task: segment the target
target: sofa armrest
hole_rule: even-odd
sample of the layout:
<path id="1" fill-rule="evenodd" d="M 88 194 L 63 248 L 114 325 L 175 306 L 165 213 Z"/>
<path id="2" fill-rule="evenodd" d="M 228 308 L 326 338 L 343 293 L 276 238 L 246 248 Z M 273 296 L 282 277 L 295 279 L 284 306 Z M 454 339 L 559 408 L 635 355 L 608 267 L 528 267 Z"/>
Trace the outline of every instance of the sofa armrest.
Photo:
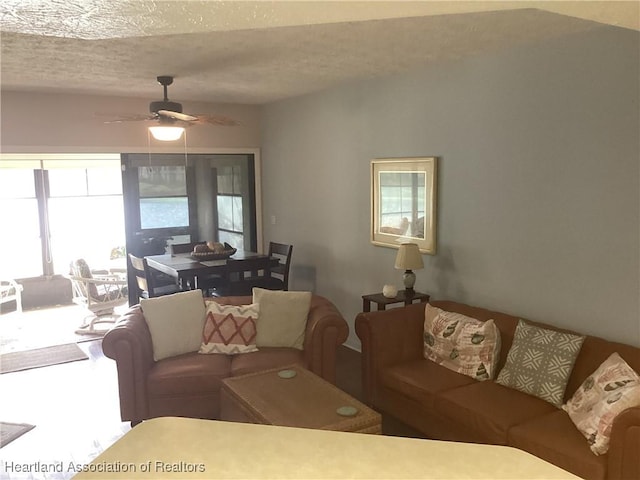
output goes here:
<path id="1" fill-rule="evenodd" d="M 149 370 L 154 365 L 153 352 L 153 347 L 150 333 L 139 304 L 128 309 L 117 321 L 113 328 L 109 330 L 103 339 L 102 346 L 104 354 L 115 361 L 117 367 L 121 417 L 122 421 L 135 421 L 144 419 L 148 417 L 148 406 L 146 386 L 146 380 Z"/>
<path id="2" fill-rule="evenodd" d="M 378 377 L 381 370 L 385 367 L 404 362 L 423 358 L 423 336 L 425 303 L 420 303 L 398 308 L 373 312 L 359 313 L 355 320 L 356 333 L 361 340 L 362 350 L 362 384 L 364 397 L 367 403 L 373 406 L 378 383 Z"/>
<path id="3" fill-rule="evenodd" d="M 613 424 L 611 434 L 608 455 L 608 463 L 607 476 L 608 480 L 636 479 L 640 478 L 640 407 L 634 407 L 623 411 L 616 418 Z"/>
<path id="4" fill-rule="evenodd" d="M 346 341 L 349 333 L 349 328 L 347 322 L 337 309 L 334 304 L 324 297 L 313 295 L 306 325 L 306 330 L 303 344 L 304 356 L 309 370 L 328 381 L 335 384 L 336 380 L 336 360 L 338 347 Z"/>

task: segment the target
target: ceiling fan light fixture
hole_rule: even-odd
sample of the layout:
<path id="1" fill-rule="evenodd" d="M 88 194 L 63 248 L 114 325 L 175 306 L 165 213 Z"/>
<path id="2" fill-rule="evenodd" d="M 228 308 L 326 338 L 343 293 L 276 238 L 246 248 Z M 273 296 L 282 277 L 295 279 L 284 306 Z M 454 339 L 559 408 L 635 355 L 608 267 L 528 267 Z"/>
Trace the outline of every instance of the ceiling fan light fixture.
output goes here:
<path id="1" fill-rule="evenodd" d="M 150 126 L 149 130 L 155 139 L 161 141 L 175 141 L 181 138 L 184 131 L 184 127 L 172 126 Z"/>

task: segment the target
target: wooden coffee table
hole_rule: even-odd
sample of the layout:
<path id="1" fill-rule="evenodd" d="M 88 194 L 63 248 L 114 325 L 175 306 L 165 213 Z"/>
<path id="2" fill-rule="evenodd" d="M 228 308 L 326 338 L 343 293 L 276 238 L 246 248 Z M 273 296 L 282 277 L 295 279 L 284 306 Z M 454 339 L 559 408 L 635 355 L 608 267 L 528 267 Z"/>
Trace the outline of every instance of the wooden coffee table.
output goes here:
<path id="1" fill-rule="evenodd" d="M 221 420 L 230 421 L 351 432 L 381 434 L 381 415 L 315 374 L 299 366 L 288 366 L 225 379 L 221 389 Z M 292 378 L 284 378 L 280 376 L 292 372 L 296 373 Z"/>

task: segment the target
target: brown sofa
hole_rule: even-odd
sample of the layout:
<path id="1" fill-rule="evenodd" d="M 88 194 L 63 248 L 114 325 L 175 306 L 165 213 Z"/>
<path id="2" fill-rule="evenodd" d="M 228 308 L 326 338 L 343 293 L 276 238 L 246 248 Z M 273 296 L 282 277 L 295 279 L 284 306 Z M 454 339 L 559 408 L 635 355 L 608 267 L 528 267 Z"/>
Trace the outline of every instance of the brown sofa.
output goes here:
<path id="1" fill-rule="evenodd" d="M 529 452 L 586 479 L 640 479 L 640 408 L 629 408 L 618 416 L 613 426 L 609 453 L 598 456 L 592 453 L 585 438 L 574 425 L 566 412 L 545 401 L 491 381 L 480 382 L 452 371 L 423 358 L 423 331 L 425 304 L 417 304 L 406 307 L 359 314 L 355 322 L 356 333 L 362 341 L 363 389 L 366 402 L 375 408 L 396 418 L 420 431 L 429 438 L 437 439 L 513 446 Z M 576 361 L 565 394 L 565 401 L 570 398 L 583 382 L 612 352 L 618 352 L 636 372 L 640 372 L 640 348 L 587 336 Z M 453 311 L 484 321 L 493 319 L 500 331 L 502 346 L 497 372 L 504 366 L 507 354 L 512 343 L 518 317 L 448 301 L 431 301 L 432 305 L 447 311 Z M 547 328 L 565 331 L 545 324 L 529 322 Z"/>
<path id="2" fill-rule="evenodd" d="M 174 416 L 213 419 L 219 418 L 220 405 L 219 392 L 223 378 L 291 364 L 299 364 L 334 384 L 336 373 L 336 350 L 348 337 L 348 325 L 334 305 L 328 299 L 313 295 L 307 321 L 305 337 L 302 351 L 294 348 L 262 348 L 257 352 L 231 356 L 218 354 L 200 354 L 196 352 L 154 361 L 151 336 L 139 305 L 131 307 L 105 336 L 102 344 L 105 355 L 115 360 L 117 365 L 121 415 L 122 421 L 131 421 L 133 425 L 145 419 L 164 416 Z M 252 297 L 220 297 L 209 299 L 224 304 L 240 305 L 251 303 Z"/>

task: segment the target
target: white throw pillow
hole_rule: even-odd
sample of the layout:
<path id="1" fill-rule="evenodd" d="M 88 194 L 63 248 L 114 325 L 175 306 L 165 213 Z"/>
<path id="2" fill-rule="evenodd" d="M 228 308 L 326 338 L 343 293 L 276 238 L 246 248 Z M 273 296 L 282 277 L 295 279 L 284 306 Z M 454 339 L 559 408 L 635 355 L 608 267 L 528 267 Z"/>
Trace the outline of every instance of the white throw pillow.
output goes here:
<path id="1" fill-rule="evenodd" d="M 206 311 L 204 301 L 201 290 L 193 290 L 164 296 L 140 300 L 140 304 L 151 335 L 154 359 L 156 361 L 181 354 L 198 351 L 202 342 L 202 334 Z"/>
<path id="2" fill-rule="evenodd" d="M 253 288 L 253 303 L 259 304 L 260 316 L 257 326 L 257 332 L 256 343 L 258 348 L 265 347 L 290 347 L 302 350 L 305 335 L 306 323 L 309 312 L 312 294 L 309 292 L 277 291 L 258 288 Z"/>

